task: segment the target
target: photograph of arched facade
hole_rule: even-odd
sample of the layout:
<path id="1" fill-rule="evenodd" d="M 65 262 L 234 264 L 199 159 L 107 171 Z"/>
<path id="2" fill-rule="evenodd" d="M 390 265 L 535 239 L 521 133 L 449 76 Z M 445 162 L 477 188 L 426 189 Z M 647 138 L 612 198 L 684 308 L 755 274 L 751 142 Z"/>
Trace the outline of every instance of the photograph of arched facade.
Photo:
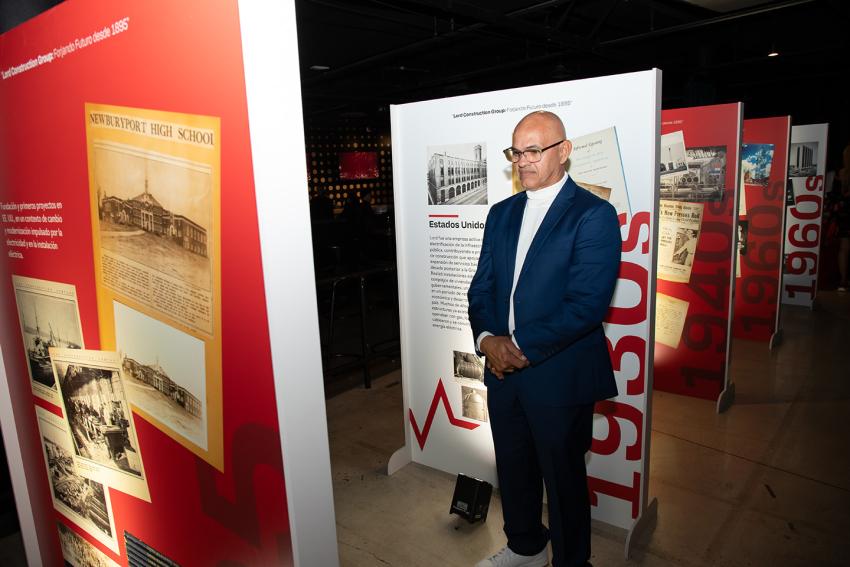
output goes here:
<path id="1" fill-rule="evenodd" d="M 487 172 L 486 143 L 471 143 L 428 147 L 428 205 L 487 205 Z"/>

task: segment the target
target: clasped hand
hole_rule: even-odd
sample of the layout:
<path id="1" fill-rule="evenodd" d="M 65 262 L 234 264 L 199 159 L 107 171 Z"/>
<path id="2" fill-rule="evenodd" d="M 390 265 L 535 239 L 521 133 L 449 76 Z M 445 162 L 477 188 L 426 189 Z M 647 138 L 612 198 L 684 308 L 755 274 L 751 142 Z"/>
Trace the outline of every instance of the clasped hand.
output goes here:
<path id="1" fill-rule="evenodd" d="M 530 364 L 528 360 L 519 348 L 516 346 L 511 338 L 507 336 L 488 336 L 481 340 L 480 349 L 484 354 L 486 358 L 486 363 L 491 372 L 499 379 L 503 379 L 505 373 L 510 373 L 526 367 Z"/>

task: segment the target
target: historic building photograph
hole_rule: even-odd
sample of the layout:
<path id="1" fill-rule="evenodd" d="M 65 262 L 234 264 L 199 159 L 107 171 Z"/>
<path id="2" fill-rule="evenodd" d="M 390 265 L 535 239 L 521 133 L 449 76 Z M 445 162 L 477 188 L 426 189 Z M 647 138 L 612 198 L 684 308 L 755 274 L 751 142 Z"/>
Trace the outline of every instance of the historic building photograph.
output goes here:
<path id="1" fill-rule="evenodd" d="M 156 420 L 160 429 L 164 428 L 202 448 L 207 448 L 205 348 L 202 341 L 156 319 L 116 301 L 114 303 L 116 341 L 121 357 L 127 397 L 129 402 Z"/>
<path id="2" fill-rule="evenodd" d="M 482 143 L 448 145 L 428 147 L 428 205 L 487 205 L 487 171 L 486 144 Z"/>
<path id="3" fill-rule="evenodd" d="M 94 172 L 101 245 L 104 250 L 173 278 L 207 290 L 212 289 L 211 242 L 210 228 L 212 221 L 211 175 L 209 169 L 202 165 L 112 144 L 94 144 Z"/>

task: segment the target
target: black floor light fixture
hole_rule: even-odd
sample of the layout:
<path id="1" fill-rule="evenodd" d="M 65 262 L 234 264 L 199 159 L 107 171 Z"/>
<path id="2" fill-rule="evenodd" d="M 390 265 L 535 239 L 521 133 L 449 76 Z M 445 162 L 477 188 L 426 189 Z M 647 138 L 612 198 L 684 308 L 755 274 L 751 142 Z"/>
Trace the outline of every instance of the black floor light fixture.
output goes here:
<path id="1" fill-rule="evenodd" d="M 493 486 L 488 482 L 461 474 L 458 474 L 449 514 L 457 514 L 471 523 L 486 521 Z"/>

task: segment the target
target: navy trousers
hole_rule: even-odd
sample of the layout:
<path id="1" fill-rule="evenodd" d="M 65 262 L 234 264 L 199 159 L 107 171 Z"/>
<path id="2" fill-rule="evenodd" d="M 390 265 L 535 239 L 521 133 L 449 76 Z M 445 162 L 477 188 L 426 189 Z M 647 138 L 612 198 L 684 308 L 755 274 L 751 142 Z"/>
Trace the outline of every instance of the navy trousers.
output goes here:
<path id="1" fill-rule="evenodd" d="M 558 407 L 528 404 L 514 385 L 520 376 L 510 376 L 497 387 L 488 389 L 488 403 L 503 510 L 504 528 L 510 549 L 521 555 L 537 555 L 551 539 L 554 567 L 585 567 L 590 557 L 590 508 L 586 474 L 585 456 L 592 442 L 593 404 Z M 549 515 L 549 529 L 542 524 L 543 482 L 546 486 Z"/>

